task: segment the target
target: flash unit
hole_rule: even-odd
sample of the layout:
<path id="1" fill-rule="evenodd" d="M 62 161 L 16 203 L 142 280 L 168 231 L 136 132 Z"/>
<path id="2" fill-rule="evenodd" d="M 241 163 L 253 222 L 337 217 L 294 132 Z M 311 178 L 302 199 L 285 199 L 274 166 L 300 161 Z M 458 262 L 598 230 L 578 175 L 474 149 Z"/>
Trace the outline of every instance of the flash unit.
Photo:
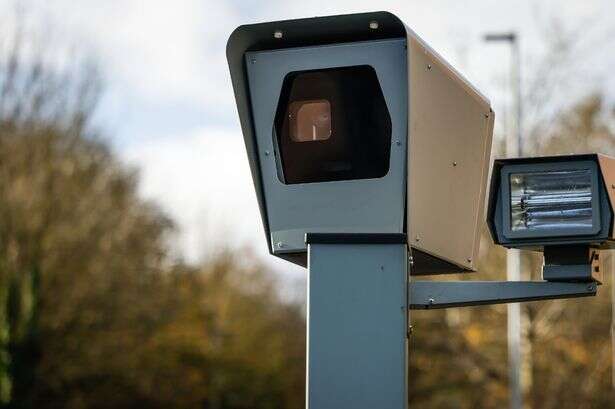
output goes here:
<path id="1" fill-rule="evenodd" d="M 615 164 L 615 159 L 602 155 L 593 154 L 495 160 L 493 167 L 488 222 L 495 243 L 510 248 L 522 248 L 545 252 L 545 267 L 542 274 L 545 279 L 588 279 L 592 277 L 591 262 L 597 249 L 611 247 L 613 238 L 613 206 L 612 189 Z M 566 265 L 575 265 L 574 271 L 579 271 L 578 265 L 585 265 L 584 273 L 573 277 L 563 274 Z"/>

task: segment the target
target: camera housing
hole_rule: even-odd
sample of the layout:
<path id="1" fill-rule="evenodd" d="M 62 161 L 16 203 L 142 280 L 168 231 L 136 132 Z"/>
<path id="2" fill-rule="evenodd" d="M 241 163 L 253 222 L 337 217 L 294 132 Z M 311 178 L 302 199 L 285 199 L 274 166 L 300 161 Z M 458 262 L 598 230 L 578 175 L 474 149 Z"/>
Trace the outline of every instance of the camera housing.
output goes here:
<path id="1" fill-rule="evenodd" d="M 305 235 L 309 233 L 355 233 L 406 234 L 412 257 L 414 275 L 475 270 L 491 146 L 494 116 L 488 100 L 392 13 L 376 12 L 255 24 L 238 27 L 228 39 L 227 54 L 242 130 L 269 249 L 272 254 L 304 266 L 307 262 Z"/>

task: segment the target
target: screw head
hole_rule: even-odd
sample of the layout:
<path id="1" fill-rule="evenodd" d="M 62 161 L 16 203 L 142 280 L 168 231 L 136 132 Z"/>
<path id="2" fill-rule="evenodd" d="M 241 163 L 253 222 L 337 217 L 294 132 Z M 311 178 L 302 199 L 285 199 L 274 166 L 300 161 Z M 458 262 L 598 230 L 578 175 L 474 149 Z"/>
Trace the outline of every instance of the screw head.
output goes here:
<path id="1" fill-rule="evenodd" d="M 458 166 L 457 165 L 457 162 L 453 162 L 452 165 L 454 167 Z"/>
<path id="2" fill-rule="evenodd" d="M 269 156 L 270 153 L 269 150 L 266 150 L 265 153 L 266 156 Z"/>
<path id="3" fill-rule="evenodd" d="M 431 64 L 428 64 L 427 67 L 428 70 L 431 70 L 432 67 Z"/>
<path id="4" fill-rule="evenodd" d="M 369 28 L 373 30 L 375 30 L 379 28 L 379 23 L 376 21 L 373 21 L 369 22 Z"/>
<path id="5" fill-rule="evenodd" d="M 428 301 L 429 304 L 431 305 L 435 303 L 435 302 L 434 298 L 429 298 Z"/>
<path id="6" fill-rule="evenodd" d="M 283 32 L 281 30 L 278 30 L 274 31 L 274 38 L 279 39 L 281 39 L 283 36 Z"/>
<path id="7" fill-rule="evenodd" d="M 284 243 L 280 242 L 277 242 L 276 246 L 279 248 L 283 248 L 284 247 Z"/>

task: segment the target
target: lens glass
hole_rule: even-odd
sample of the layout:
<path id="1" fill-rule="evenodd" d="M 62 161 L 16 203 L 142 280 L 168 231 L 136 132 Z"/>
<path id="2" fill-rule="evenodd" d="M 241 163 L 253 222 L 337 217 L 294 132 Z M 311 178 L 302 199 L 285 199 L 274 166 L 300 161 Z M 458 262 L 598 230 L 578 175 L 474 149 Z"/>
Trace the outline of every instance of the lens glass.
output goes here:
<path id="1" fill-rule="evenodd" d="M 323 141 L 330 138 L 331 134 L 331 107 L 328 100 L 307 100 L 305 101 L 293 101 L 289 106 L 290 136 L 293 141 L 298 142 Z"/>
<path id="2" fill-rule="evenodd" d="M 510 173 L 511 228 L 512 232 L 533 231 L 550 231 L 564 229 L 592 229 L 592 175 L 589 169 L 520 173 Z"/>

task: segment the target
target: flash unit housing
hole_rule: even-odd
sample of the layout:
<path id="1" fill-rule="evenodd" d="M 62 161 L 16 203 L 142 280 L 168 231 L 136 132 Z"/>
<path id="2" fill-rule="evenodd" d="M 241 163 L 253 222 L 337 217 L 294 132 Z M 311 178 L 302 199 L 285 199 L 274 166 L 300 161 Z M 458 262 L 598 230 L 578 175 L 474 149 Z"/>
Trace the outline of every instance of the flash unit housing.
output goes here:
<path id="1" fill-rule="evenodd" d="M 613 208 L 612 195 L 613 159 L 603 155 L 589 154 L 527 158 L 503 159 L 494 161 L 489 202 L 488 219 L 489 228 L 494 242 L 508 248 L 522 248 L 538 250 L 544 250 L 545 246 L 586 245 L 598 248 L 611 247 L 613 228 Z"/>

